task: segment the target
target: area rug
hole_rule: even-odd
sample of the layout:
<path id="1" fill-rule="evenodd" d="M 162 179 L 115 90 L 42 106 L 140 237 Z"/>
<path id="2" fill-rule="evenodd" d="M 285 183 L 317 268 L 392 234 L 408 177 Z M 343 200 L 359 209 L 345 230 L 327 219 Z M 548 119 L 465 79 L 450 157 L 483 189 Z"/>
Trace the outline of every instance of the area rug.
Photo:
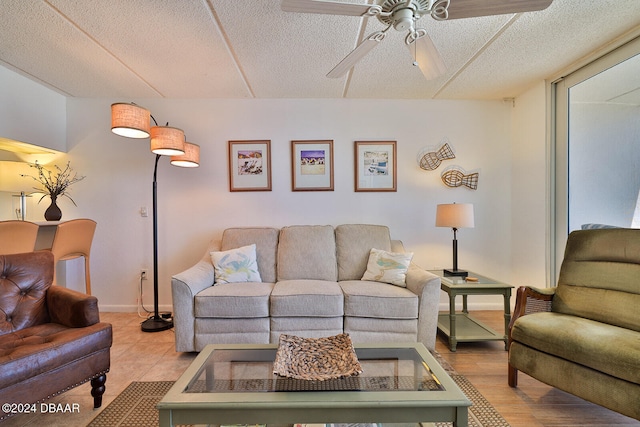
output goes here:
<path id="1" fill-rule="evenodd" d="M 173 385 L 173 381 L 160 381 L 158 382 L 133 382 L 106 407 L 94 419 L 88 426 L 93 427 L 125 427 L 158 426 L 159 422 L 158 412 L 155 406 Z M 504 419 L 471 383 L 463 376 L 459 374 L 445 361 L 436 354 L 436 358 L 449 374 L 454 381 L 471 401 L 473 405 L 469 411 L 469 427 L 510 427 Z M 444 427 L 451 426 L 451 423 L 435 423 L 436 427 Z M 434 424 L 425 424 L 429 426 Z"/>

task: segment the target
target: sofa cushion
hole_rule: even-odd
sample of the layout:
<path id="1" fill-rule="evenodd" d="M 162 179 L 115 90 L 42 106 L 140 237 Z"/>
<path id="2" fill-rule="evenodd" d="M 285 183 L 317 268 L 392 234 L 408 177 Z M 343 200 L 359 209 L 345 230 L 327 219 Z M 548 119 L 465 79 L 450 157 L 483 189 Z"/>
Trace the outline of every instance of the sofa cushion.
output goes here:
<path id="1" fill-rule="evenodd" d="M 330 317 L 341 316 L 345 313 L 343 309 L 344 298 L 340 287 L 336 282 L 319 280 L 284 280 L 276 283 L 271 294 L 270 305 L 270 312 L 272 317 Z"/>
<path id="2" fill-rule="evenodd" d="M 640 304 L 640 288 L 637 281 L 640 276 L 640 230 L 624 229 L 609 229 L 580 230 L 572 232 L 569 236 L 553 302 L 553 311 L 587 318 L 634 330 L 640 332 L 640 318 L 637 314 L 637 308 Z"/>
<path id="3" fill-rule="evenodd" d="M 227 228 L 223 233 L 220 250 L 224 251 L 249 245 L 256 244 L 256 251 L 258 267 L 262 281 L 272 283 L 276 282 L 276 258 L 279 234 L 278 228 L 258 227 L 239 228 Z"/>
<path id="4" fill-rule="evenodd" d="M 590 287 L 564 284 L 556 288 L 552 311 L 586 318 L 633 330 L 640 333 L 640 316 L 637 309 L 640 305 L 640 294 Z"/>
<path id="5" fill-rule="evenodd" d="M 215 251 L 211 252 L 211 256 L 214 269 L 214 280 L 216 284 L 223 283 L 254 282 L 262 282 L 258 268 L 256 256 L 256 244 L 250 245 L 224 251 Z"/>
<path id="6" fill-rule="evenodd" d="M 344 310 L 346 316 L 378 318 L 397 319 L 416 319 L 418 316 L 418 296 L 412 292 L 405 288 L 400 287 L 378 282 L 357 280 L 345 281 L 338 282 L 341 288 L 345 299 Z"/>
<path id="7" fill-rule="evenodd" d="M 112 341 L 112 328 L 110 324 L 104 323 L 98 323 L 84 328 L 70 328 L 54 323 L 49 323 L 23 329 L 12 333 L 0 335 L 0 390 L 41 374 L 62 368 L 66 365 L 76 360 L 85 358 L 87 354 L 111 347 Z"/>
<path id="8" fill-rule="evenodd" d="M 374 281 L 392 284 L 397 286 L 406 287 L 406 274 L 414 253 L 397 253 L 380 250 L 372 248 L 370 252 L 369 259 L 367 265 L 367 269 L 362 277 L 362 280 Z"/>
<path id="9" fill-rule="evenodd" d="M 347 316 L 344 320 L 344 332 L 349 334 L 354 342 L 415 342 L 417 339 L 418 324 L 417 319 L 392 319 L 370 318 Z"/>
<path id="10" fill-rule="evenodd" d="M 334 230 L 332 226 L 319 226 L 292 226 L 282 228 L 280 232 L 277 260 L 277 281 L 302 279 L 332 281 L 337 281 L 336 248 Z"/>
<path id="11" fill-rule="evenodd" d="M 259 282 L 249 282 L 241 284 L 233 283 L 218 284 L 204 289 L 195 296 L 195 306 L 194 311 L 196 317 L 235 318 L 257 318 L 269 316 L 269 296 L 273 287 L 273 283 Z"/>
<path id="12" fill-rule="evenodd" d="M 366 270 L 371 248 L 375 248 L 386 251 L 391 251 L 391 241 L 388 227 L 377 225 L 355 224 L 338 225 L 335 230 L 336 247 L 338 270 L 338 280 L 358 280 L 362 277 Z"/>
<path id="13" fill-rule="evenodd" d="M 638 369 L 638 354 L 640 354 L 640 333 L 631 330 L 575 316 L 560 313 L 544 312 L 522 316 L 514 323 L 511 334 L 513 340 L 547 353 L 640 385 L 640 369 Z"/>
<path id="14" fill-rule="evenodd" d="M 343 316 L 335 317 L 272 317 L 270 323 L 271 327 L 270 338 L 270 343 L 278 343 L 280 334 L 295 335 L 310 338 L 317 338 L 337 335 L 343 332 Z"/>

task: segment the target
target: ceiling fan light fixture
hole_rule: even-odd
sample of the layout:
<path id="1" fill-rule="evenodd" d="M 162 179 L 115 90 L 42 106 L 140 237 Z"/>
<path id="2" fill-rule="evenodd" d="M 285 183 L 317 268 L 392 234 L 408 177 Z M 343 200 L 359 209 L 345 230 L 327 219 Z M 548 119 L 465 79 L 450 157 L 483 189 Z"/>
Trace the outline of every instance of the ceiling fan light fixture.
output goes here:
<path id="1" fill-rule="evenodd" d="M 412 9 L 407 8 L 403 8 L 394 12 L 393 17 L 394 21 L 393 26 L 398 31 L 403 31 L 407 30 L 411 31 L 414 27 L 414 14 Z"/>
<path id="2" fill-rule="evenodd" d="M 393 27 L 399 31 L 409 31 L 404 43 L 415 52 L 411 54 L 414 58 L 413 64 L 419 66 L 426 79 L 432 79 L 440 76 L 446 72 L 446 67 L 436 48 L 426 34 L 425 29 L 415 29 L 415 23 L 425 15 L 429 15 L 437 21 L 524 12 L 546 9 L 554 0 L 455 0 L 452 5 L 450 0 L 375 0 L 375 4 L 357 4 L 326 0 L 281 0 L 281 7 L 283 11 L 353 16 L 374 16 L 388 28 L 372 34 L 361 42 L 333 69 L 326 76 L 332 78 L 342 77 L 362 58 L 383 40 L 386 31 Z"/>

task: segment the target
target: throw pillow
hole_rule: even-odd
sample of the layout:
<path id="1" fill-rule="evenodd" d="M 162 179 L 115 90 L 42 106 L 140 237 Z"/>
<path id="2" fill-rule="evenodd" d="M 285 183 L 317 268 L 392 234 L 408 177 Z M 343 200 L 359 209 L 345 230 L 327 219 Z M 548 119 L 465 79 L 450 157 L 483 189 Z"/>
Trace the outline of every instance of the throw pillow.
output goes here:
<path id="1" fill-rule="evenodd" d="M 402 287 L 406 287 L 405 278 L 406 280 L 406 274 L 414 253 L 394 253 L 372 248 L 370 253 L 366 271 L 361 280 L 367 280 L 387 283 Z"/>
<path id="2" fill-rule="evenodd" d="M 256 245 L 252 244 L 238 248 L 225 251 L 213 252 L 210 253 L 214 267 L 215 283 L 261 282 L 262 281 L 259 273 L 256 254 Z"/>

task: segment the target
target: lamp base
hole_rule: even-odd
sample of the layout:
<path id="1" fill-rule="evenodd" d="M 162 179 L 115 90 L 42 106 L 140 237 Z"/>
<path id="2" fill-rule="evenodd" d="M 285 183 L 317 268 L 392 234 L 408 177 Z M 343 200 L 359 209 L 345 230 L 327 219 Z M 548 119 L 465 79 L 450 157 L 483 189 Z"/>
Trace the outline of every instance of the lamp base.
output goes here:
<path id="1" fill-rule="evenodd" d="M 444 276 L 466 277 L 468 276 L 468 272 L 463 270 L 451 269 L 444 269 L 443 272 L 444 272 Z"/>
<path id="2" fill-rule="evenodd" d="M 173 328 L 173 321 L 171 320 L 164 319 L 158 316 L 154 316 L 146 320 L 141 324 L 141 328 L 143 332 L 157 332 L 167 330 Z"/>

